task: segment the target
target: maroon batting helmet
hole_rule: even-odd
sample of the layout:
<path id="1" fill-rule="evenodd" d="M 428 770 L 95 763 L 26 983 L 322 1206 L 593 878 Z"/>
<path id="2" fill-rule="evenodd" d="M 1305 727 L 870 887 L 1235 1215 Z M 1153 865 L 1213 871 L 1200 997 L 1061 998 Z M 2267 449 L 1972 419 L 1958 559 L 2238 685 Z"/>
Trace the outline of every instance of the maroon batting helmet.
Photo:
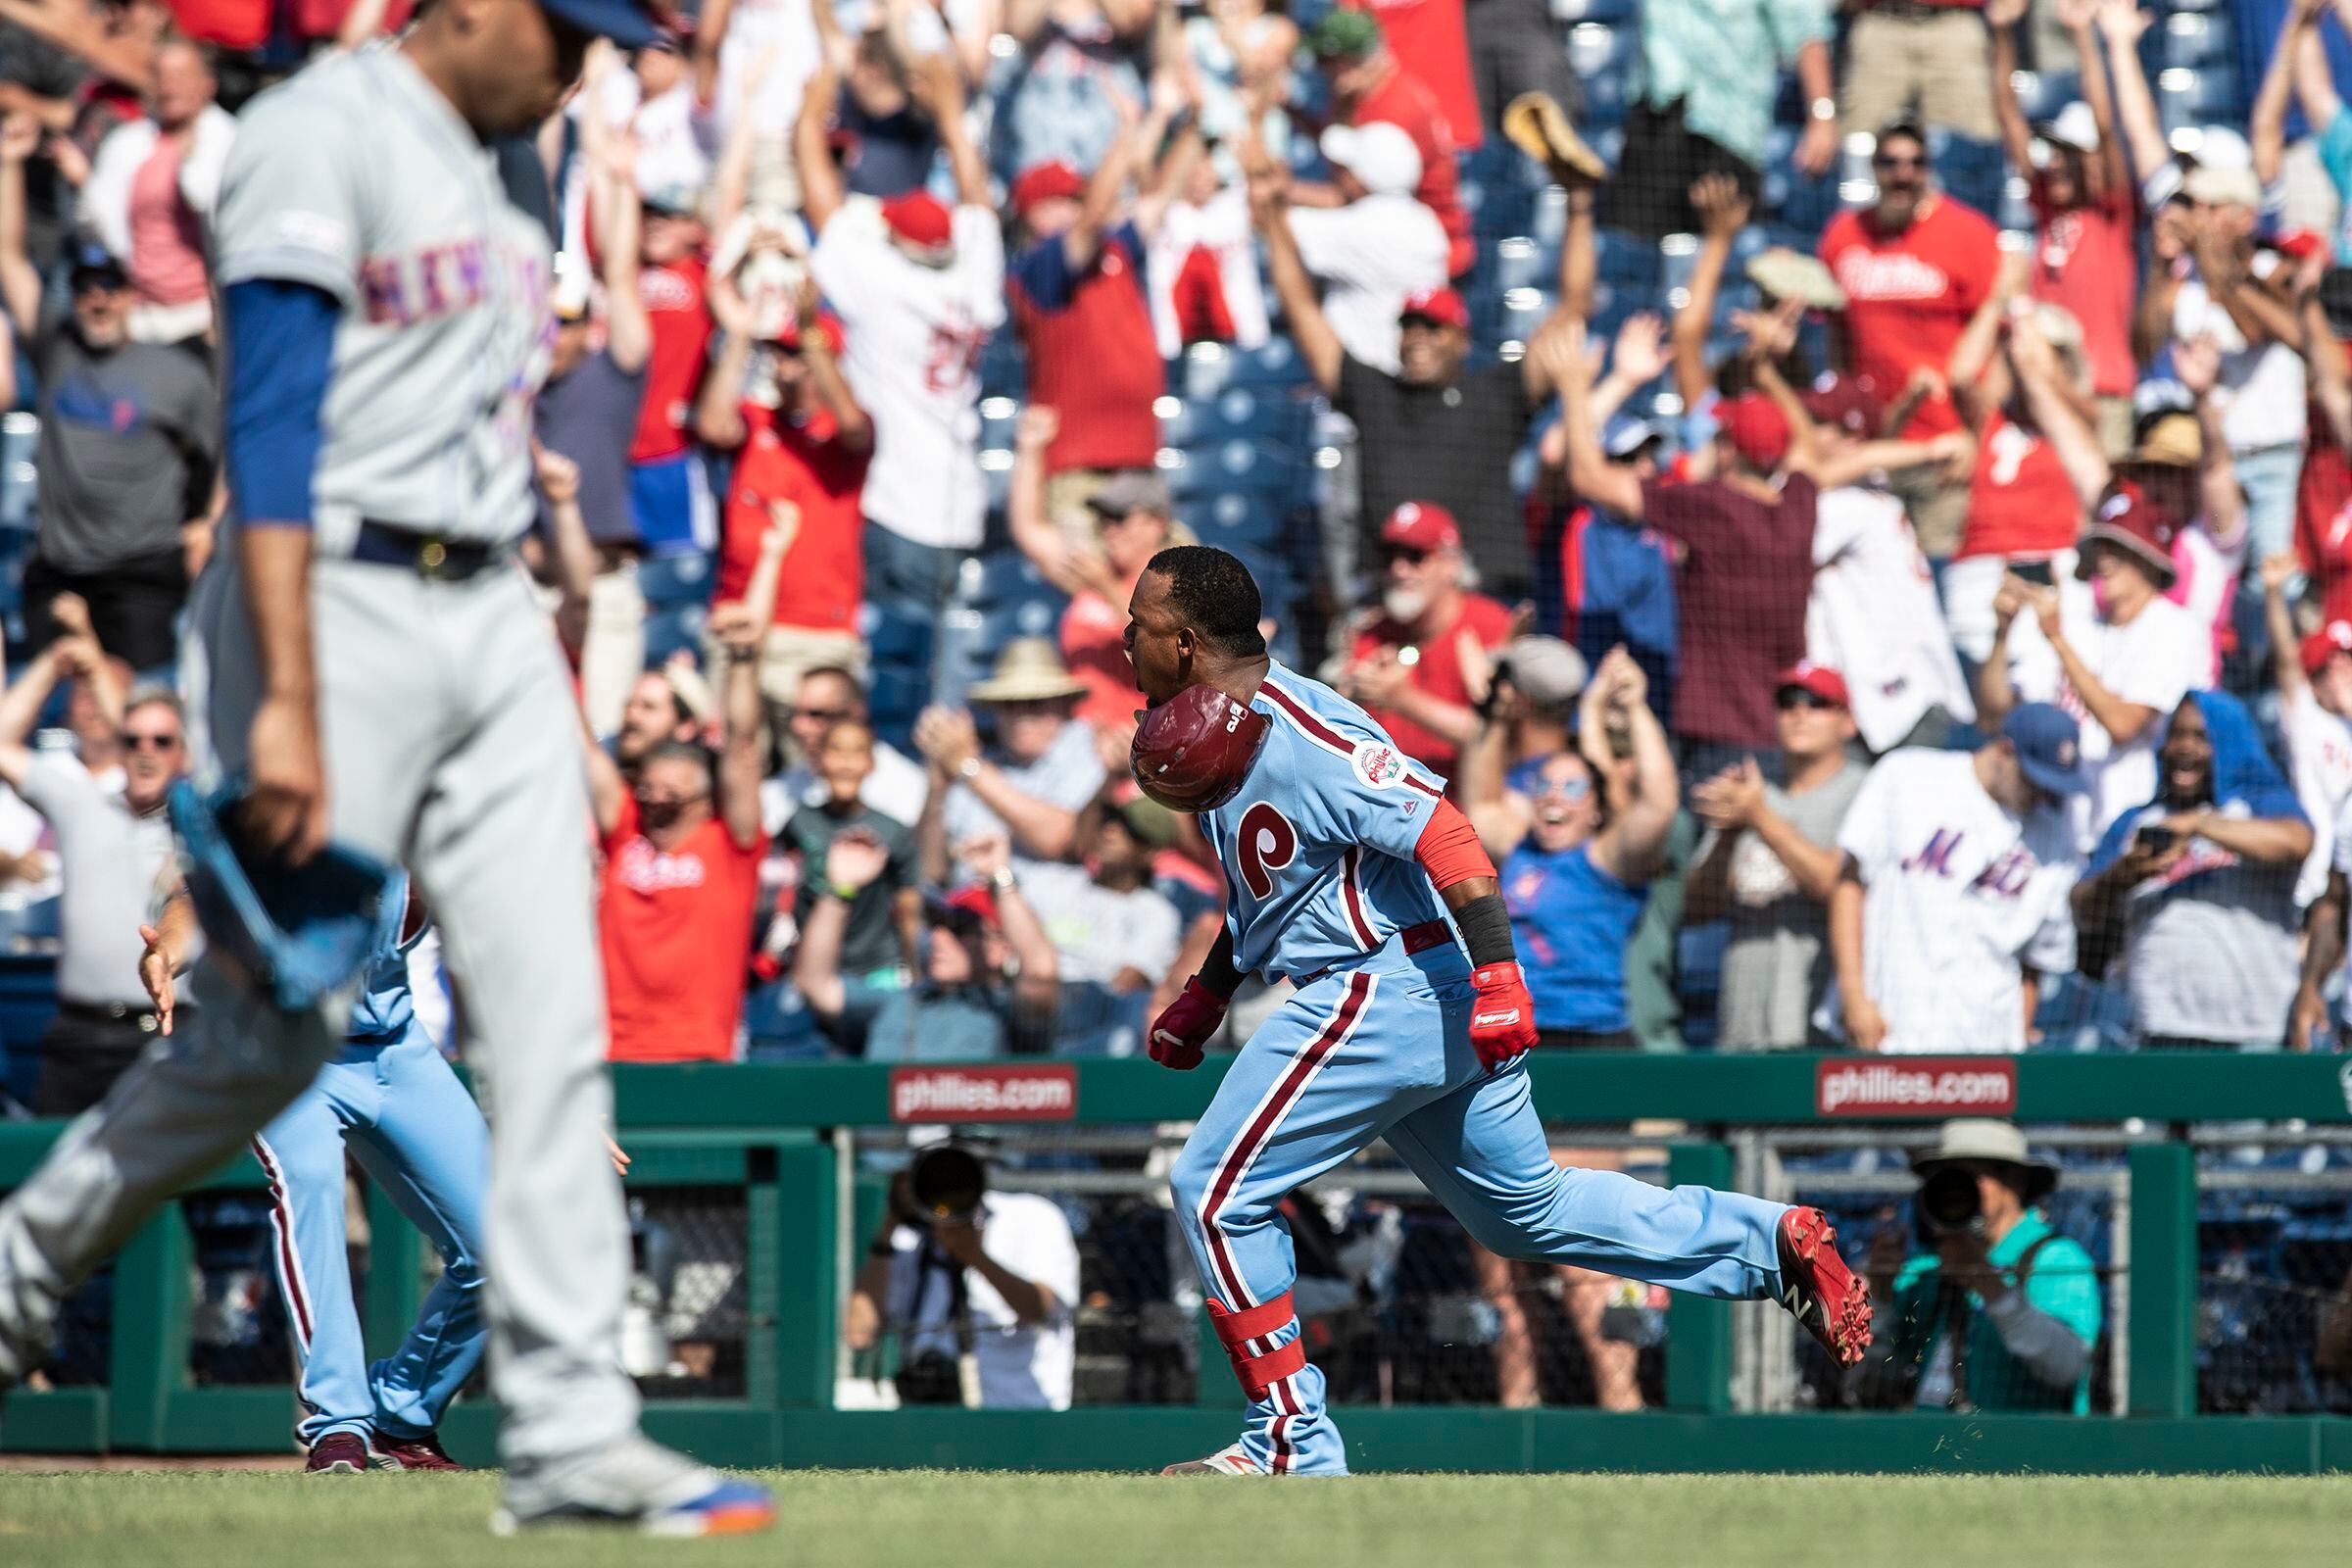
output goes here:
<path id="1" fill-rule="evenodd" d="M 1131 750 L 1131 770 L 1146 795 L 1171 809 L 1189 812 L 1208 811 L 1232 799 L 1245 782 L 1267 737 L 1271 721 L 1263 714 L 1211 686 L 1197 683 L 1141 715 Z"/>

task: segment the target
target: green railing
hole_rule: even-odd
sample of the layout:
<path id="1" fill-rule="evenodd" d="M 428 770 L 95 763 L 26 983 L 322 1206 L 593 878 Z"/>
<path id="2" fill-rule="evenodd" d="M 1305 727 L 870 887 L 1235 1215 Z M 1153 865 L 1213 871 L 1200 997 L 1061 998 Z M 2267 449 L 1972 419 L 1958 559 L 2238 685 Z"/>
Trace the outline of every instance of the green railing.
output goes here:
<path id="1" fill-rule="evenodd" d="M 2146 1132 L 2129 1152 L 2129 1403 L 2120 1418 L 1887 1413 L 1756 1414 L 1731 1409 L 1732 1308 L 1678 1296 L 1670 1308 L 1665 1409 L 1635 1415 L 1447 1406 L 1343 1409 L 1342 1422 L 1357 1469 L 2281 1471 L 2352 1470 L 2352 1418 L 2196 1416 L 2196 1169 L 2188 1124 L 2233 1118 L 2352 1125 L 2352 1058 L 2284 1055 L 1969 1058 L 1964 1059 L 1583 1056 L 1533 1058 L 1535 1100 L 1549 1121 L 1588 1124 L 1666 1117 L 1686 1125 L 1670 1147 L 1669 1180 L 1723 1185 L 1733 1176 L 1732 1134 L 1746 1127 L 1919 1122 L 1883 1071 L 2012 1074 L 1971 1104 L 2032 1124 L 2137 1122 Z M 1200 1114 L 1221 1077 L 1219 1061 L 1181 1076 L 1139 1061 L 898 1068 L 861 1064 L 615 1069 L 620 1131 L 634 1157 L 630 1189 L 731 1187 L 746 1194 L 744 1396 L 649 1402 L 647 1429 L 719 1462 L 740 1465 L 937 1465 L 1048 1469 L 1132 1469 L 1204 1451 L 1230 1440 L 1238 1392 L 1218 1355 L 1206 1355 L 1193 1405 L 1084 1407 L 1064 1413 L 833 1410 L 843 1169 L 829 1130 L 983 1119 L 1110 1125 L 1185 1121 Z M 108 1386 L 12 1395 L 0 1408 L 0 1449 L 54 1452 L 210 1453 L 286 1450 L 294 1411 L 282 1387 L 194 1388 L 188 1375 L 190 1242 L 182 1219 L 169 1209 L 137 1234 L 118 1260 Z M 416 1307 L 422 1275 L 419 1238 L 374 1194 L 371 1265 L 362 1312 L 371 1353 L 396 1344 Z M 0 1125 L 0 1191 L 21 1183 L 56 1135 L 57 1123 Z M 495 1412 L 477 1400 L 453 1410 L 448 1435 L 459 1455 L 488 1459 Z M 201 1184 L 203 1193 L 263 1189 L 260 1169 L 243 1159 Z M 1886 1114 L 1857 1113 L 1875 1095 Z"/>

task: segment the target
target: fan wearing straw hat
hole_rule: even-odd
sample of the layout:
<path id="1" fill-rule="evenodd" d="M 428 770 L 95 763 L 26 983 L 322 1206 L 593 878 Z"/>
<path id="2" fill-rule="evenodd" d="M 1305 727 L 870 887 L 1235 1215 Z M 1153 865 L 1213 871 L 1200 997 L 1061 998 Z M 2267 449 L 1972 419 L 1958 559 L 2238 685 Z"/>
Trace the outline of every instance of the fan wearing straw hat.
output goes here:
<path id="1" fill-rule="evenodd" d="M 2031 1410 L 2087 1412 L 2091 1354 L 2099 1336 L 2103 1314 L 2095 1265 L 2082 1246 L 2055 1230 L 2039 1205 L 2059 1184 L 2058 1166 L 2031 1155 L 2023 1132 L 2005 1121 L 1965 1117 L 1944 1123 L 1934 1154 L 1913 1163 L 1920 1182 L 1912 1203 L 1915 1236 L 1908 1238 L 1890 1218 L 1874 1239 L 1865 1265 L 1884 1329 L 1866 1365 L 1884 1372 L 1916 1407 L 1964 1411 Z"/>
<path id="2" fill-rule="evenodd" d="M 969 689 L 991 731 L 986 743 L 971 711 L 933 706 L 919 715 L 913 737 L 931 771 L 931 796 L 918 828 L 925 879 L 947 881 L 949 854 L 977 836 L 1005 833 L 1012 844 L 1012 873 L 1031 883 L 1043 873 L 1083 880 L 1083 872 L 1067 864 L 1077 848 L 1079 813 L 1101 787 L 1105 775 L 1090 727 L 1073 720 L 1075 706 L 1088 688 L 1068 671 L 1051 639 L 1015 638 L 1001 653 L 990 676 Z"/>

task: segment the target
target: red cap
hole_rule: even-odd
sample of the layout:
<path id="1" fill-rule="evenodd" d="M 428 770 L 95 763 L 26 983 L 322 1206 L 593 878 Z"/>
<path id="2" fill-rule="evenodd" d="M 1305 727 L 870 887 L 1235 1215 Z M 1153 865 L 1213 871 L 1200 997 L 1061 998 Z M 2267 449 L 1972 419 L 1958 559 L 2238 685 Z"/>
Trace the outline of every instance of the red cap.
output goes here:
<path id="1" fill-rule="evenodd" d="M 910 245 L 925 249 L 941 249 L 951 244 L 953 237 L 951 216 L 946 206 L 926 191 L 918 188 L 884 200 L 881 204 L 881 217 L 894 234 Z"/>
<path id="2" fill-rule="evenodd" d="M 1086 179 L 1072 164 L 1061 160 L 1053 160 L 1032 166 L 1018 175 L 1011 186 L 1010 201 L 1016 217 L 1026 219 L 1033 208 L 1042 201 L 1057 198 L 1076 200 L 1083 197 L 1086 187 Z"/>
<path id="3" fill-rule="evenodd" d="M 1462 540 L 1456 520 L 1447 510 L 1433 503 L 1407 501 L 1396 508 L 1382 525 L 1381 538 L 1384 543 L 1428 552 L 1459 548 Z"/>
<path id="4" fill-rule="evenodd" d="M 2326 243 L 2322 235 L 2308 229 L 2286 229 L 2277 233 L 2269 242 L 2272 248 L 2297 261 L 2305 261 Z"/>
<path id="5" fill-rule="evenodd" d="M 823 337 L 829 352 L 837 359 L 845 352 L 846 334 L 844 324 L 832 311 L 820 309 L 816 321 L 816 328 Z M 780 346 L 787 349 L 799 349 L 803 335 L 803 324 L 797 318 L 784 327 L 777 340 Z"/>
<path id="6" fill-rule="evenodd" d="M 1449 287 L 1439 287 L 1416 291 L 1406 297 L 1399 312 L 1399 319 L 1420 318 L 1445 326 L 1467 330 L 1470 325 L 1470 314 L 1461 296 Z"/>
<path id="7" fill-rule="evenodd" d="M 951 908 L 975 914 L 988 928 L 998 927 L 1001 923 L 993 889 L 984 884 L 973 884 L 958 889 L 949 895 L 944 902 Z"/>
<path id="8" fill-rule="evenodd" d="M 1806 661 L 1801 661 L 1781 673 L 1775 683 L 1775 692 L 1792 688 L 1801 689 L 1839 708 L 1850 708 L 1850 697 L 1846 682 L 1838 670 Z"/>
<path id="9" fill-rule="evenodd" d="M 1799 398 L 1809 416 L 1821 425 L 1837 427 L 1854 438 L 1867 439 L 1875 437 L 1885 413 L 1876 393 L 1875 383 L 1867 377 L 1832 372 L 1822 376 Z"/>
<path id="10" fill-rule="evenodd" d="M 2352 621 L 2336 619 L 2312 632 L 2302 640 L 2300 647 L 2301 665 L 2307 676 L 2316 676 L 2330 659 L 2339 653 L 2352 654 Z"/>
<path id="11" fill-rule="evenodd" d="M 1761 392 L 1751 391 L 1719 406 L 1715 413 L 1720 431 L 1745 463 L 1766 473 L 1776 469 L 1788 454 L 1791 434 L 1788 418 L 1772 398 Z"/>
<path id="12" fill-rule="evenodd" d="M 2137 560 L 2160 590 L 2169 589 L 2178 575 L 2170 551 L 2176 524 L 2130 480 L 2117 480 L 2111 483 L 2092 519 L 2079 538 L 2080 557 L 2074 572 L 2080 581 L 2091 579 L 2091 555 L 2087 547 L 2093 543 L 2104 543 L 2132 555 Z"/>

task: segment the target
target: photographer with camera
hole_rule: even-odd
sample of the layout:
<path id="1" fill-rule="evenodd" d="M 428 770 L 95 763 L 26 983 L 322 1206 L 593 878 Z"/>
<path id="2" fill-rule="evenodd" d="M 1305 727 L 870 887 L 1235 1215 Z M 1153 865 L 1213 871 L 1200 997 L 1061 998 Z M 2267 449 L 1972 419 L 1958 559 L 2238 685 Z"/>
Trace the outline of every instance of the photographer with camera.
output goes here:
<path id="1" fill-rule="evenodd" d="M 2100 1333 L 2101 1304 L 2094 1263 L 2080 1243 L 2057 1233 L 2037 1206 L 2058 1184 L 2057 1166 L 2031 1158 L 2022 1131 L 2003 1121 L 1966 1118 L 1946 1122 L 1933 1156 L 1913 1161 L 1921 1183 L 1912 1203 L 1914 1239 L 1889 1223 L 1873 1240 L 1866 1265 L 1881 1332 L 1864 1369 L 1880 1376 L 1880 1402 L 1957 1411 L 2087 1411 L 2091 1352 Z"/>
<path id="2" fill-rule="evenodd" d="M 924 1148 L 892 1182 L 888 1204 L 843 1317 L 843 1338 L 852 1350 L 868 1350 L 888 1333 L 901 1337 L 895 1385 L 903 1404 L 958 1404 L 978 1408 L 1069 1408 L 1072 1387 L 1075 1337 L 1070 1315 L 1079 1293 L 1079 1257 L 1068 1221 L 1054 1201 L 1040 1195 L 992 1191 L 985 1156 L 968 1145 L 949 1141 Z"/>
<path id="3" fill-rule="evenodd" d="M 2095 976 L 2117 962 L 2129 993 L 2134 1037 L 2140 1049 L 2273 1050 L 2285 1038 L 2298 996 L 2300 925 L 2294 891 L 2315 836 L 2295 794 L 2264 748 L 2255 718 L 2237 699 L 2216 692 L 2194 692 L 2179 703 L 2159 740 L 2159 781 L 2154 799 L 2120 815 L 2104 836 L 2073 897 L 2082 972 Z"/>

